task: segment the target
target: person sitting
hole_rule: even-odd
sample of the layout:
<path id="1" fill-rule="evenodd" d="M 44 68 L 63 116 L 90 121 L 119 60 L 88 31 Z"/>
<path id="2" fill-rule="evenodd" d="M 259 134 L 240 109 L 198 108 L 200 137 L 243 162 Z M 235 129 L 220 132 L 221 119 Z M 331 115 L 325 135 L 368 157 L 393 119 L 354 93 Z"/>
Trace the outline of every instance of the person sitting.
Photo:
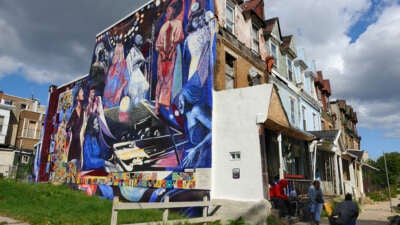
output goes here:
<path id="1" fill-rule="evenodd" d="M 354 225 L 356 224 L 356 220 L 359 214 L 359 209 L 356 203 L 352 201 L 352 195 L 348 192 L 345 196 L 345 200 L 342 202 L 337 204 L 336 208 L 335 209 L 332 214 L 332 217 L 329 218 L 331 224 L 346 225 Z"/>
<path id="2" fill-rule="evenodd" d="M 276 183 L 271 187 L 270 192 L 270 196 L 271 200 L 276 208 L 279 209 L 279 213 L 280 217 L 289 216 L 290 216 L 290 204 L 288 198 L 288 197 L 285 192 L 285 190 L 288 184 L 287 180 L 283 179 L 282 179 L 277 183 Z"/>

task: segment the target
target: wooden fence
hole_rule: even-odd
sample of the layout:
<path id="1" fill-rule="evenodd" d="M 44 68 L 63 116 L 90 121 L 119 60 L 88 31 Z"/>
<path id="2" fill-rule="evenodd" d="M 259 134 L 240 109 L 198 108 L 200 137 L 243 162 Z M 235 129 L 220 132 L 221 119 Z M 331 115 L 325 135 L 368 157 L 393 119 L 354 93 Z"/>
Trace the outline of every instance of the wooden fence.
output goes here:
<path id="1" fill-rule="evenodd" d="M 203 201 L 198 201 L 176 202 L 169 202 L 169 198 L 170 197 L 166 196 L 164 202 L 148 203 L 135 203 L 131 202 L 127 203 L 119 201 L 119 197 L 114 197 L 112 211 L 111 221 L 111 225 L 117 225 L 118 211 L 123 210 L 151 209 L 164 209 L 162 221 L 158 221 L 141 223 L 134 223 L 135 225 L 154 224 L 172 224 L 189 222 L 190 223 L 199 223 L 216 221 L 222 219 L 217 216 L 213 216 L 208 214 L 208 208 L 211 206 L 215 206 L 217 209 L 220 205 L 218 203 L 210 201 L 206 196 L 203 199 Z M 169 209 L 174 208 L 186 208 L 188 207 L 203 207 L 202 217 L 184 219 L 176 220 L 172 220 L 168 221 Z M 132 224 L 124 224 L 127 225 L 134 225 Z"/>

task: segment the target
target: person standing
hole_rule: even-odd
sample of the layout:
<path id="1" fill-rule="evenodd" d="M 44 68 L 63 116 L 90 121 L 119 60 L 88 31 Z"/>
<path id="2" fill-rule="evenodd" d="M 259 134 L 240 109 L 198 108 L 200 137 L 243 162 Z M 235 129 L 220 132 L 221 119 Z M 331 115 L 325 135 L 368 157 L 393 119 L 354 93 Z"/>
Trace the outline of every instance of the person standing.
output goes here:
<path id="1" fill-rule="evenodd" d="M 316 180 L 315 182 L 314 180 L 314 185 L 315 189 L 313 202 L 314 206 L 314 215 L 313 219 L 315 224 L 318 225 L 319 225 L 322 210 L 324 202 L 323 194 L 322 190 L 320 186 L 320 181 Z"/>
<path id="2" fill-rule="evenodd" d="M 315 187 L 314 185 L 316 181 L 313 181 L 309 187 L 308 192 L 308 203 L 309 207 L 310 217 L 306 217 L 309 218 L 310 218 L 311 221 L 315 220 L 314 219 L 315 206 L 314 201 L 315 191 Z"/>
<path id="3" fill-rule="evenodd" d="M 354 225 L 356 224 L 356 220 L 359 214 L 359 209 L 356 203 L 352 201 L 352 195 L 348 192 L 345 196 L 345 200 L 342 202 L 337 204 L 337 205 L 332 215 L 333 218 L 337 217 L 338 218 L 334 220 L 336 224 L 347 225 Z"/>

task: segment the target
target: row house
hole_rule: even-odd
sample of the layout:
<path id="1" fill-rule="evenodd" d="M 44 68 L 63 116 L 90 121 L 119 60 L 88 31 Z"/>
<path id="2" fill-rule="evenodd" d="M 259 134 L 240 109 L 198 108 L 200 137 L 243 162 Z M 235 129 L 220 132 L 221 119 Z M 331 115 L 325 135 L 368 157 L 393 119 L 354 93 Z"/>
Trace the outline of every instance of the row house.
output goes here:
<path id="1" fill-rule="evenodd" d="M 22 165 L 29 167 L 33 159 L 34 151 L 34 146 L 40 141 L 43 124 L 43 119 L 45 111 L 45 107 L 39 103 L 39 100 L 19 97 L 0 92 L 0 161 L 0 172 L 4 177 L 14 176 L 15 169 L 13 169 L 15 165 Z"/>
<path id="2" fill-rule="evenodd" d="M 259 105 L 266 102 L 270 105 L 266 122 L 258 117 L 263 125 L 261 135 L 262 150 L 256 147 L 253 155 L 258 155 L 257 151 L 261 151 L 263 174 L 262 180 L 264 189 L 268 186 L 267 181 L 272 182 L 275 177 L 288 179 L 296 183 L 298 191 L 305 192 L 313 176 L 311 168 L 312 160 L 310 152 L 313 148 L 310 144 L 316 137 L 305 130 L 320 130 L 320 107 L 314 96 L 313 85 L 316 73 L 307 64 L 304 58 L 298 58 L 294 37 L 290 36 L 282 37 L 278 18 L 264 20 L 263 9 L 263 1 L 218 1 L 217 7 L 220 28 L 217 43 L 217 65 L 225 65 L 225 67 L 217 66 L 214 81 L 217 92 L 214 101 L 218 107 L 218 96 L 231 97 L 239 92 L 243 93 L 234 98 L 234 102 L 245 107 L 248 112 L 250 108 L 256 110 L 255 104 Z M 256 88 L 261 91 L 261 87 L 244 88 L 255 84 L 267 82 L 272 85 L 270 99 L 259 99 L 262 95 L 258 92 L 258 103 L 248 100 L 256 97 L 238 98 L 245 96 L 244 92 L 255 93 Z M 215 112 L 218 116 L 221 112 L 226 120 L 230 116 L 233 122 L 240 118 L 231 111 L 237 111 L 221 103 L 223 109 L 213 107 Z M 228 132 L 244 132 L 243 122 L 239 122 L 237 128 L 240 130 L 234 130 L 231 123 L 229 131 L 224 130 L 224 135 Z M 260 73 L 259 77 L 264 78 L 256 82 L 245 82 L 253 80 L 254 74 L 258 74 L 258 69 Z M 245 139 L 236 139 L 242 144 L 249 144 L 249 138 Z M 248 147 L 242 154 L 249 154 L 252 149 Z M 224 138 L 218 136 L 215 140 L 219 141 Z M 224 125 L 218 121 L 216 127 Z M 232 144 L 236 141 L 230 140 L 228 143 Z M 229 102 L 231 106 L 233 101 L 220 101 Z M 229 110 L 229 115 L 223 112 Z M 238 90 L 226 90 L 239 88 Z"/>
<path id="3" fill-rule="evenodd" d="M 342 131 L 340 138 L 343 144 L 344 150 L 342 154 L 343 174 L 344 191 L 347 192 L 352 193 L 356 196 L 362 199 L 365 193 L 363 188 L 364 184 L 363 177 L 363 169 L 371 169 L 365 163 L 368 157 L 367 151 L 360 149 L 361 138 L 358 134 L 356 125 L 358 121 L 356 112 L 354 111 L 352 106 L 347 104 L 345 100 L 339 99 L 340 100 L 330 101 L 330 107 L 335 119 L 335 127 Z"/>

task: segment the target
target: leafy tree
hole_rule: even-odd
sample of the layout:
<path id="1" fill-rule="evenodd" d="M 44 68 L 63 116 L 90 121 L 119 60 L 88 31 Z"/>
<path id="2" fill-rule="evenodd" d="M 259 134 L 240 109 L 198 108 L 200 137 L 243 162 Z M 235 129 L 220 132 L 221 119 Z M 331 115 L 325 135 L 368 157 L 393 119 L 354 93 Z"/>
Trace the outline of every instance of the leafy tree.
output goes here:
<path id="1" fill-rule="evenodd" d="M 385 154 L 386 156 L 387 170 L 390 184 L 393 185 L 397 183 L 400 177 L 400 153 L 398 152 L 391 152 Z M 369 160 L 367 163 L 379 169 L 379 171 L 371 171 L 370 173 L 371 177 L 375 184 L 379 184 L 378 185 L 383 187 L 387 185 L 385 168 L 384 157 L 383 155 L 376 160 L 378 161 Z"/>

